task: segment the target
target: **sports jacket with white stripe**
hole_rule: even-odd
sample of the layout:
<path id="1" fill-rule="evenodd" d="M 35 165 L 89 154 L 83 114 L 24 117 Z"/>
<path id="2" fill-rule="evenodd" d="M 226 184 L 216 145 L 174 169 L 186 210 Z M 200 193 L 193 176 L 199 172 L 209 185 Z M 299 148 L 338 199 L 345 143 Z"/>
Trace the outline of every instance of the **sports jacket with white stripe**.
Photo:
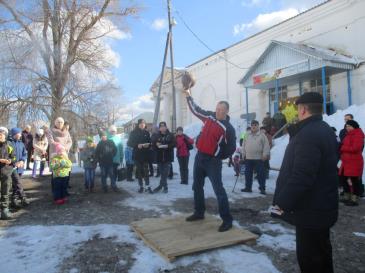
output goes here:
<path id="1" fill-rule="evenodd" d="M 188 105 L 193 114 L 203 121 L 204 124 L 196 142 L 196 146 L 199 152 L 222 159 L 230 157 L 234 152 L 236 148 L 236 139 L 235 130 L 229 121 L 230 119 L 228 115 L 226 119 L 222 121 L 216 119 L 216 113 L 211 111 L 207 111 L 202 109 L 194 103 L 193 99 L 190 95 L 187 99 Z"/>

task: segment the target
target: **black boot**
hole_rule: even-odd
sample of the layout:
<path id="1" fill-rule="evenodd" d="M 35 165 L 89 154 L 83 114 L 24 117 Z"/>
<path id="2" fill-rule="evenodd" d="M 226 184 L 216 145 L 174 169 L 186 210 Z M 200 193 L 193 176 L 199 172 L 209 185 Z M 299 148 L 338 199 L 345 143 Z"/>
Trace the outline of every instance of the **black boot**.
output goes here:
<path id="1" fill-rule="evenodd" d="M 185 220 L 189 222 L 200 220 L 203 220 L 205 218 L 204 215 L 200 215 L 193 213 L 192 215 L 188 216 Z"/>
<path id="2" fill-rule="evenodd" d="M 162 188 L 162 186 L 160 185 L 154 189 L 153 192 L 155 193 L 159 192 Z"/>
<path id="3" fill-rule="evenodd" d="M 219 232 L 223 232 L 227 231 L 232 228 L 232 223 L 223 222 L 218 229 Z"/>

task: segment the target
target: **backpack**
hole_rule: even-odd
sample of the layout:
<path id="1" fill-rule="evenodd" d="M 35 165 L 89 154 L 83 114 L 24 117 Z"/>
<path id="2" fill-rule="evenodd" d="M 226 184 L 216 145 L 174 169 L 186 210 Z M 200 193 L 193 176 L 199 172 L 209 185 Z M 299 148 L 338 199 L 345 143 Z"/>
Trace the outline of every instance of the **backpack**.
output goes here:
<path id="1" fill-rule="evenodd" d="M 184 140 L 187 146 L 188 150 L 192 150 L 194 148 L 193 144 L 189 143 L 189 141 L 188 141 L 186 136 L 184 134 Z"/>

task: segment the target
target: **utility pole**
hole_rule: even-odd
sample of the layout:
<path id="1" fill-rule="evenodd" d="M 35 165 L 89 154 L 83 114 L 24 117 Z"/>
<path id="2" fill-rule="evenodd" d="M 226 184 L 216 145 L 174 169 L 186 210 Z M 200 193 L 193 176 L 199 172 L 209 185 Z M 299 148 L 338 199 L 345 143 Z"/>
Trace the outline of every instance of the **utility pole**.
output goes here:
<path id="1" fill-rule="evenodd" d="M 172 28 L 174 24 L 174 22 L 171 17 L 171 7 L 170 0 L 167 0 L 168 18 L 169 26 L 169 30 L 167 36 L 164 56 L 161 74 L 159 83 L 159 87 L 156 102 L 153 123 L 155 125 L 157 125 L 159 114 L 160 109 L 161 93 L 165 68 L 168 49 L 170 48 L 170 53 L 171 73 L 172 95 L 173 102 L 172 125 L 172 132 L 175 132 L 176 128 L 176 91 L 174 81 L 174 64 L 173 57 L 172 34 Z"/>

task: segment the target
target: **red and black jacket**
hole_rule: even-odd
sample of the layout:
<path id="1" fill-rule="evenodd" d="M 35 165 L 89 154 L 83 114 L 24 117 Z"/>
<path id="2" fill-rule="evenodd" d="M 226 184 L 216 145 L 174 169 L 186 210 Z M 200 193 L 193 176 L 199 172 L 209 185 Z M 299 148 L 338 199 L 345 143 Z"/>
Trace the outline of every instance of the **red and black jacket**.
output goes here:
<path id="1" fill-rule="evenodd" d="M 223 121 L 217 120 L 215 112 L 203 110 L 198 106 L 194 103 L 193 99 L 189 96 L 187 100 L 188 105 L 193 114 L 203 121 L 204 125 L 196 142 L 196 146 L 199 152 L 222 159 L 230 157 L 234 152 L 236 148 L 236 139 L 235 130 L 229 121 L 229 116 Z"/>

